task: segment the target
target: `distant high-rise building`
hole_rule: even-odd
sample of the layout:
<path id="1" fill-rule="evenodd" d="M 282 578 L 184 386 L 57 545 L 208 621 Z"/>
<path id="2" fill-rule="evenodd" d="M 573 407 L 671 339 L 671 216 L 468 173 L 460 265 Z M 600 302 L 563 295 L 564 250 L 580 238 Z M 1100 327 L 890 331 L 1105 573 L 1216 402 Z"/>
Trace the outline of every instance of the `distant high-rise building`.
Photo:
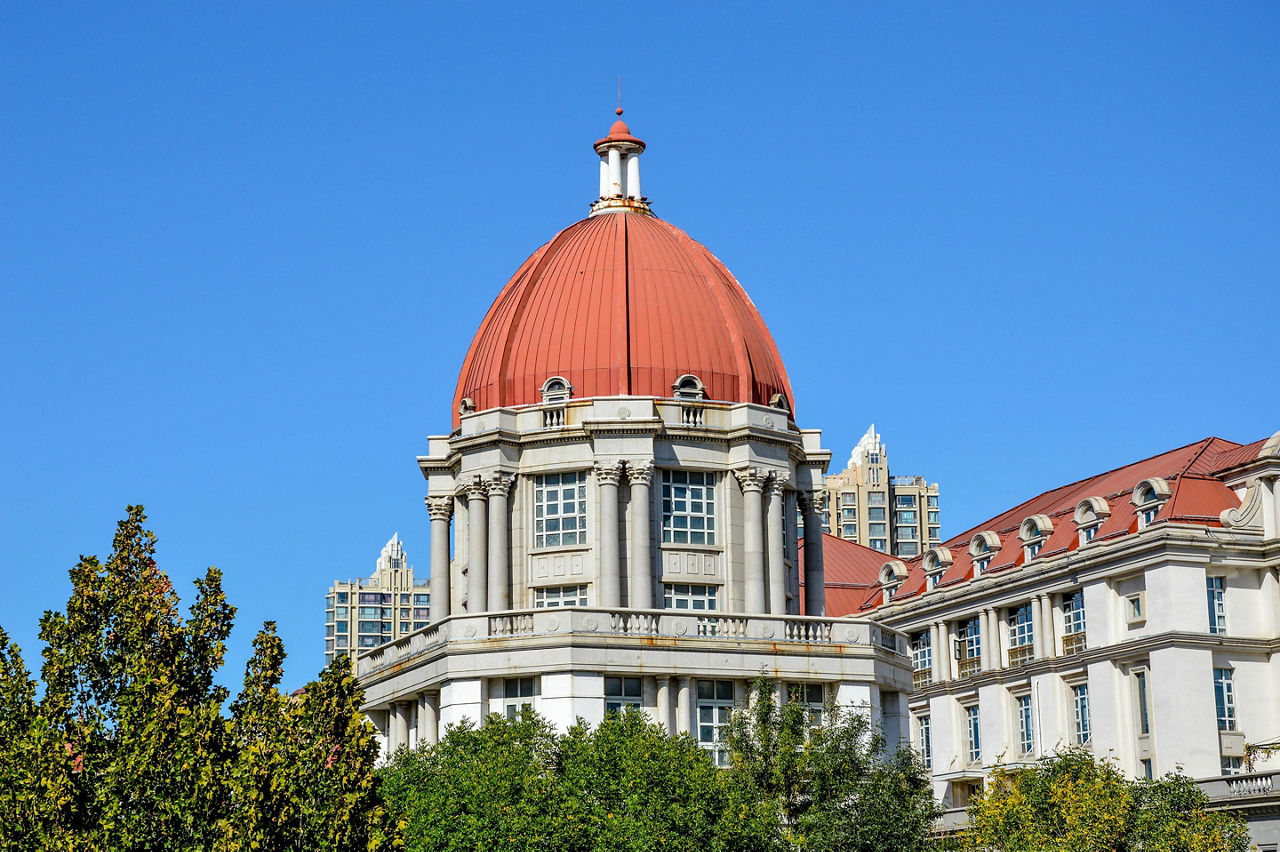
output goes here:
<path id="1" fill-rule="evenodd" d="M 823 517 L 824 531 L 865 546 L 901 557 L 914 557 L 940 542 L 940 513 L 938 485 L 918 476 L 891 476 L 885 447 L 873 424 L 854 447 L 845 471 L 825 477 L 827 500 Z"/>
<path id="2" fill-rule="evenodd" d="M 427 581 L 414 582 L 413 567 L 408 564 L 403 544 L 395 533 L 382 549 L 373 574 L 370 578 L 333 582 L 326 599 L 326 663 L 331 662 L 336 654 L 348 654 L 353 660 L 359 650 L 366 650 L 397 639 L 427 625 L 429 610 L 429 593 Z"/>

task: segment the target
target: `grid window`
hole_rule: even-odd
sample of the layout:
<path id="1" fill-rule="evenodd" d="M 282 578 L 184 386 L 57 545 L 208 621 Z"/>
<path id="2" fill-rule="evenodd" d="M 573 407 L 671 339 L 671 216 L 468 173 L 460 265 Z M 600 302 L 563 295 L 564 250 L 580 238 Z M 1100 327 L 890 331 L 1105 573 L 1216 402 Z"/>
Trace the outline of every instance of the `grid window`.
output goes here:
<path id="1" fill-rule="evenodd" d="M 733 681 L 698 680 L 697 686 L 698 744 L 711 753 L 716 766 L 727 767 L 730 762 L 729 750 L 725 747 L 723 740 L 733 709 Z"/>
<path id="2" fill-rule="evenodd" d="M 856 508 L 846 506 L 841 509 L 841 516 L 842 520 L 856 520 L 857 516 Z"/>
<path id="3" fill-rule="evenodd" d="M 916 507 L 916 497 L 913 495 L 898 495 L 895 499 L 895 505 L 899 507 Z"/>
<path id="4" fill-rule="evenodd" d="M 1071 687 L 1074 716 L 1074 724 L 1073 737 L 1076 745 L 1088 745 L 1091 741 L 1091 727 L 1088 688 L 1087 684 L 1080 684 Z"/>
<path id="5" fill-rule="evenodd" d="M 883 536 L 887 535 L 887 525 L 883 523 L 871 523 L 869 526 L 869 534 L 873 536 Z"/>
<path id="6" fill-rule="evenodd" d="M 1209 622 L 1209 633 L 1214 634 L 1222 634 L 1226 632 L 1225 595 L 1225 577 L 1206 577 L 1207 598 Z"/>
<path id="7" fill-rule="evenodd" d="M 381 618 L 382 609 L 378 606 L 360 606 L 358 609 L 358 614 L 360 618 L 378 619 Z"/>
<path id="8" fill-rule="evenodd" d="M 1030 695 L 1016 697 L 1019 740 L 1019 746 L 1023 755 L 1030 755 L 1034 749 L 1034 732 L 1031 699 Z"/>
<path id="9" fill-rule="evenodd" d="M 925 770 L 932 770 L 932 748 L 931 717 L 927 715 L 919 717 L 918 730 L 919 734 L 918 747 L 922 760 Z"/>
<path id="10" fill-rule="evenodd" d="M 886 494 L 881 491 L 868 492 L 867 503 L 870 506 L 886 506 Z"/>
<path id="11" fill-rule="evenodd" d="M 1096 537 L 1101 527 L 1101 524 L 1094 524 L 1080 529 L 1080 543 L 1083 544 L 1090 542 Z"/>
<path id="12" fill-rule="evenodd" d="M 1063 632 L 1065 636 L 1085 633 L 1085 614 L 1083 593 L 1081 589 L 1063 595 L 1062 600 L 1063 621 L 1064 625 Z"/>
<path id="13" fill-rule="evenodd" d="M 662 470 L 662 519 L 663 541 L 667 543 L 682 544 L 714 545 L 716 541 L 715 518 L 715 473 L 675 470 Z"/>
<path id="14" fill-rule="evenodd" d="M 1221 758 L 1221 775 L 1228 776 L 1243 774 L 1243 758 L 1238 756 L 1234 757 L 1227 757 L 1225 756 Z"/>
<path id="15" fill-rule="evenodd" d="M 940 523 L 940 512 L 937 510 L 930 510 L 927 514 L 927 519 L 930 524 L 936 524 Z M 935 505 L 933 502 L 929 505 Z"/>
<path id="16" fill-rule="evenodd" d="M 642 690 L 641 677 L 616 677 L 606 676 L 604 682 L 605 712 L 624 713 L 629 707 L 639 711 L 641 707 Z"/>
<path id="17" fill-rule="evenodd" d="M 585 544 L 587 527 L 586 472 L 536 475 L 534 501 L 535 523 L 534 547 L 550 547 Z"/>
<path id="18" fill-rule="evenodd" d="M 856 492 L 842 492 L 841 497 L 842 505 L 848 506 L 852 506 L 856 505 Z"/>
<path id="19" fill-rule="evenodd" d="M 1028 658 L 1033 650 L 1034 640 L 1034 622 L 1031 603 L 1027 603 L 1011 610 L 1008 618 L 1009 634 L 1010 664 L 1014 663 L 1015 657 L 1020 662 Z"/>
<path id="20" fill-rule="evenodd" d="M 377 621 L 360 621 L 358 624 L 358 630 L 362 633 L 381 633 L 381 622 Z"/>
<path id="21" fill-rule="evenodd" d="M 414 607 L 412 617 L 416 620 L 425 620 L 429 618 L 429 609 L 424 607 Z"/>
<path id="22" fill-rule="evenodd" d="M 519 678 L 505 678 L 503 688 L 504 713 L 507 719 L 515 720 L 522 709 L 532 709 L 535 690 L 533 677 L 523 677 Z"/>
<path id="23" fill-rule="evenodd" d="M 344 606 L 338 606 L 336 609 L 336 614 L 338 619 L 346 619 L 348 616 L 348 607 Z"/>
<path id="24" fill-rule="evenodd" d="M 914 524 L 917 522 L 916 513 L 914 510 L 900 510 L 896 512 L 897 519 L 897 523 L 902 524 Z"/>
<path id="25" fill-rule="evenodd" d="M 990 564 L 991 560 L 990 555 L 985 557 L 979 558 L 974 561 L 974 570 L 975 576 L 980 576 L 986 571 Z"/>
<path id="26" fill-rule="evenodd" d="M 842 528 L 842 536 L 847 539 L 854 538 L 856 535 L 856 529 L 855 525 L 850 523 L 851 524 L 844 524 Z"/>
<path id="27" fill-rule="evenodd" d="M 413 597 L 413 605 L 416 607 L 420 607 L 429 606 L 429 593 L 415 593 Z"/>
<path id="28" fill-rule="evenodd" d="M 899 540 L 915 541 L 917 538 L 917 528 L 913 526 L 898 526 L 896 529 L 896 535 Z"/>
<path id="29" fill-rule="evenodd" d="M 1233 672 L 1231 668 L 1214 668 L 1213 673 L 1218 729 L 1222 731 L 1236 731 L 1236 719 L 1233 677 Z"/>
<path id="30" fill-rule="evenodd" d="M 896 555 L 904 557 L 913 557 L 918 555 L 918 545 L 914 542 L 903 542 L 898 545 L 897 553 Z"/>
<path id="31" fill-rule="evenodd" d="M 823 725 L 825 706 L 825 691 L 822 683 L 788 683 L 787 688 L 788 701 L 804 705 L 807 723 L 810 729 Z"/>
<path id="32" fill-rule="evenodd" d="M 668 609 L 686 610 L 713 611 L 717 609 L 717 598 L 718 586 L 711 585 L 681 584 L 664 584 L 663 588 L 664 598 L 664 607 Z"/>
<path id="33" fill-rule="evenodd" d="M 979 710 L 978 705 L 972 705 L 965 708 L 965 719 L 967 754 L 970 763 L 978 763 L 981 758 L 981 740 Z"/>
<path id="34" fill-rule="evenodd" d="M 867 519 L 871 521 L 885 521 L 887 518 L 887 510 L 882 507 L 881 508 L 873 507 L 868 509 Z"/>
<path id="35" fill-rule="evenodd" d="M 918 672 L 931 671 L 932 663 L 931 633 L 927 630 L 919 633 L 912 637 L 911 644 L 913 671 Z"/>
<path id="36" fill-rule="evenodd" d="M 961 676 L 977 672 L 981 654 L 981 631 L 979 619 L 975 617 L 969 621 L 961 623 L 956 633 L 958 672 Z"/>
<path id="37" fill-rule="evenodd" d="M 1149 735 L 1151 731 L 1148 675 L 1146 670 L 1138 670 L 1134 674 L 1136 697 L 1138 708 L 1138 723 L 1140 735 Z"/>
<path id="38" fill-rule="evenodd" d="M 359 594 L 359 604 L 366 604 L 381 605 L 381 595 L 377 593 L 369 593 L 363 592 Z"/>
<path id="39" fill-rule="evenodd" d="M 370 648 L 377 647 L 381 642 L 380 636 L 368 635 L 360 635 L 358 638 L 358 648 Z"/>
<path id="40" fill-rule="evenodd" d="M 1041 550 L 1043 545 L 1043 541 L 1036 541 L 1025 546 L 1026 554 L 1028 559 L 1036 557 Z"/>
<path id="41" fill-rule="evenodd" d="M 570 606 L 588 606 L 587 584 L 579 585 L 537 588 L 534 592 L 534 608 L 550 608 Z"/>

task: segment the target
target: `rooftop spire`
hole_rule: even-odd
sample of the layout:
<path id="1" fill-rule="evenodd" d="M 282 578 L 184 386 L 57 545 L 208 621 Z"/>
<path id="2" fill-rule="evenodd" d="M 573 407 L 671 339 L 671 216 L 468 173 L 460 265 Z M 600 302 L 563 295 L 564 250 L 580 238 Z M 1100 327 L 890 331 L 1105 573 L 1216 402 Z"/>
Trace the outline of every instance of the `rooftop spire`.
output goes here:
<path id="1" fill-rule="evenodd" d="M 645 149 L 645 143 L 632 135 L 626 123 L 622 121 L 621 90 L 619 77 L 619 104 L 615 111 L 619 118 L 613 124 L 608 135 L 594 143 L 594 149 L 600 157 L 599 198 L 591 205 L 591 215 L 607 212 L 650 212 L 647 200 L 641 193 L 639 166 L 638 158 Z"/>

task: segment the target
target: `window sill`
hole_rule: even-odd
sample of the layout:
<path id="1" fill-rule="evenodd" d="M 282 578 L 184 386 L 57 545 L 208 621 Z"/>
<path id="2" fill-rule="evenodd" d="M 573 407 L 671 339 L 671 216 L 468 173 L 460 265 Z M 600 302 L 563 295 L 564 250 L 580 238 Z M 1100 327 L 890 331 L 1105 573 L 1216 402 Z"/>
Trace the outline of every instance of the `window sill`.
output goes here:
<path id="1" fill-rule="evenodd" d="M 591 544 L 577 544 L 575 545 L 564 545 L 537 547 L 531 547 L 529 551 L 531 556 L 563 553 L 582 552 L 590 550 Z"/>
<path id="2" fill-rule="evenodd" d="M 678 544 L 680 543 L 659 542 L 659 549 L 665 551 L 689 551 L 705 553 L 722 553 L 725 549 L 723 545 Z"/>

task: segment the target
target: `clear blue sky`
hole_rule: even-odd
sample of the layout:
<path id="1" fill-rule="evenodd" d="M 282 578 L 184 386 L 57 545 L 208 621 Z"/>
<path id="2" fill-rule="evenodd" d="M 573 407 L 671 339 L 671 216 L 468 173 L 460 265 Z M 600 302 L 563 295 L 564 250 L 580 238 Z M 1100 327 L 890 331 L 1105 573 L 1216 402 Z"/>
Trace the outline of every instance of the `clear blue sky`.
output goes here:
<path id="1" fill-rule="evenodd" d="M 239 612 L 226 681 L 237 684 L 255 625 L 275 618 L 290 650 L 286 684 L 301 685 L 322 665 L 322 597 L 331 580 L 369 574 L 381 545 L 396 530 L 425 574 L 428 525 L 415 455 L 450 425 L 450 401 L 463 354 L 490 301 L 524 257 L 585 211 L 597 188 L 593 142 L 613 120 L 615 75 L 623 74 L 627 120 L 648 144 L 643 183 L 658 212 L 707 245 L 737 274 L 771 327 L 790 372 L 801 425 L 822 428 L 838 468 L 870 421 L 884 433 L 894 471 L 939 481 L 947 536 L 1044 489 L 1212 434 L 1247 442 L 1280 430 L 1277 328 L 1280 311 L 1280 5 L 1254 4 L 721 4 L 324 5 L 64 4 L 11 2 L 0 5 L 0 382 L 5 414 L 0 423 L 0 621 L 34 660 L 39 613 L 66 603 L 68 570 L 81 552 L 105 554 L 126 503 L 143 502 L 160 537 L 159 558 L 188 598 L 190 578 L 215 563 Z"/>

